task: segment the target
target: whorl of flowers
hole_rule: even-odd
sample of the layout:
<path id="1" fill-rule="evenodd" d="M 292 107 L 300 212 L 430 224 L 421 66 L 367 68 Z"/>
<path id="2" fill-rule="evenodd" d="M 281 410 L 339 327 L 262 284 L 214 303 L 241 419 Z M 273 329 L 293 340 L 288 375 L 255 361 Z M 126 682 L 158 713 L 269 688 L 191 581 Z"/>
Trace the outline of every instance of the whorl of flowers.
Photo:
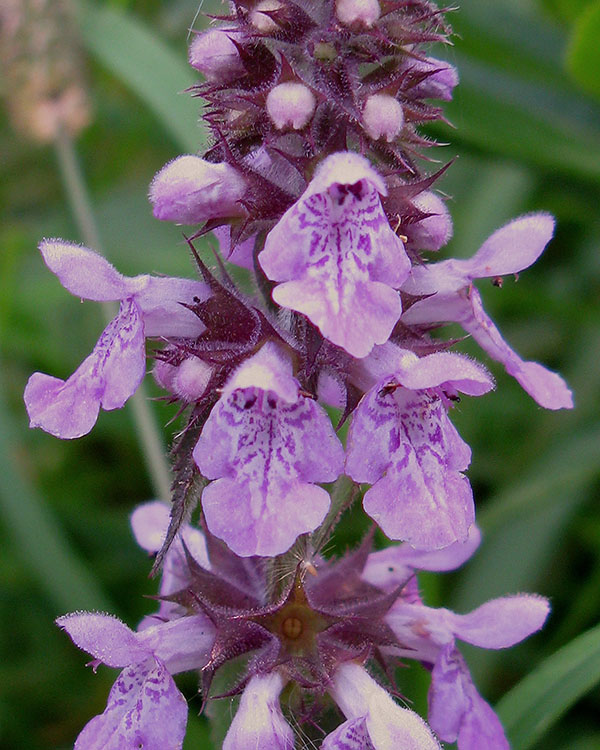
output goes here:
<path id="1" fill-rule="evenodd" d="M 571 408 L 572 395 L 560 377 L 536 363 L 524 361 L 510 348 L 483 309 L 474 280 L 519 273 L 537 259 L 553 235 L 554 220 L 544 212 L 522 216 L 495 232 L 470 259 L 431 263 L 423 253 L 440 250 L 452 236 L 451 215 L 433 185 L 438 174 L 422 174 L 423 152 L 435 144 L 419 133 L 419 126 L 444 115 L 434 100 L 449 100 L 459 77 L 451 65 L 428 55 L 428 44 L 447 42 L 450 29 L 441 10 L 427 0 L 232 0 L 229 11 L 191 41 L 189 60 L 206 80 L 196 87 L 214 142 L 205 154 L 180 156 L 159 170 L 149 189 L 155 217 L 195 227 L 189 241 L 200 278 L 124 277 L 93 251 L 54 239 L 39 245 L 46 264 L 68 290 L 85 300 L 120 300 L 120 312 L 104 331 L 91 354 L 66 381 L 35 372 L 24 393 L 31 424 L 62 438 L 80 437 L 93 427 L 100 409 L 118 409 L 135 392 L 145 373 L 145 339 L 160 341 L 152 353 L 156 381 L 186 409 L 187 423 L 174 447 L 173 509 L 152 503 L 135 511 L 132 521 L 137 540 L 163 565 L 159 612 L 134 631 L 108 615 L 77 613 L 57 621 L 96 662 L 122 668 L 104 713 L 86 725 L 75 748 L 180 749 L 185 731 L 185 702 L 170 675 L 189 669 L 201 670 L 204 701 L 210 697 L 212 678 L 227 661 L 245 656 L 243 675 L 227 694 L 243 694 L 223 747 L 227 750 L 260 747 L 291 750 L 300 741 L 291 728 L 300 726 L 324 750 L 431 748 L 457 740 L 460 750 L 508 747 L 497 716 L 476 690 L 455 641 L 503 649 L 541 628 L 549 609 L 545 599 L 525 594 L 494 600 L 465 615 L 428 608 L 418 595 L 417 570 L 451 570 L 467 560 L 479 543 L 471 486 L 465 474 L 472 454 L 448 418 L 458 395 L 482 396 L 495 386 L 486 367 L 450 349 L 455 342 L 432 337 L 433 328 L 456 321 L 544 408 Z M 326 560 L 320 552 L 343 510 L 362 493 L 364 510 L 397 545 L 372 553 L 372 536 L 340 560 Z M 431 670 L 428 725 L 413 712 L 396 704 L 381 682 L 394 692 L 392 667 L 397 659 L 417 659 Z M 213 230 L 223 259 L 248 269 L 258 291 L 251 297 L 237 288 L 220 259 L 218 272 L 210 271 L 196 253 L 193 241 Z M 187 524 L 201 490 L 200 528 Z M 336 429 L 348 419 L 350 429 L 344 446 Z"/>

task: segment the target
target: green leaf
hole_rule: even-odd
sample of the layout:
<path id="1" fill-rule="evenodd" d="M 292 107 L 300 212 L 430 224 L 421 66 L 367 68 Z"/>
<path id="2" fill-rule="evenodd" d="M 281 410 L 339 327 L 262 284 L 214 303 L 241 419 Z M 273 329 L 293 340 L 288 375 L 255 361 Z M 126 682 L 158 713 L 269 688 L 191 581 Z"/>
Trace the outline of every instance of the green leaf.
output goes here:
<path id="1" fill-rule="evenodd" d="M 512 746 L 521 750 L 526 750 L 542 737 L 555 722 L 582 696 L 600 681 L 600 625 L 572 641 L 546 660 L 536 669 L 505 695 L 498 705 L 497 709 Z"/>
<path id="2" fill-rule="evenodd" d="M 90 53 L 134 92 L 156 115 L 162 125 L 181 149 L 187 152 L 195 152 L 203 147 L 205 135 L 198 123 L 199 102 L 183 91 L 197 82 L 196 77 L 186 64 L 184 49 L 178 57 L 140 21 L 127 13 L 108 6 L 98 7 L 81 0 L 80 5 L 80 18 L 83 40 Z"/>
<path id="3" fill-rule="evenodd" d="M 600 98 L 600 1 L 596 1 L 588 5 L 577 19 L 574 25 L 567 53 L 567 67 L 583 89 Z"/>

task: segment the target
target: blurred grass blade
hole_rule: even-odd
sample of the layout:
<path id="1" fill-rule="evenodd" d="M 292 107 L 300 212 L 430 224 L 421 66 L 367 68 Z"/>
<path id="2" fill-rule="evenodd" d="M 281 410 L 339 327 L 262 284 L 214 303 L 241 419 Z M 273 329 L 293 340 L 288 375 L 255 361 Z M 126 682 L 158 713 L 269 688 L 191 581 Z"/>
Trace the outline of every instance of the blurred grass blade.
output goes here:
<path id="1" fill-rule="evenodd" d="M 600 113 L 591 103 L 587 106 L 588 118 L 574 114 L 580 110 L 580 99 L 534 85 L 477 61 L 456 55 L 462 81 L 456 92 L 454 100 L 444 107 L 447 117 L 458 128 L 455 132 L 442 125 L 431 125 L 430 131 L 444 140 L 461 141 L 485 151 L 492 151 L 511 159 L 522 160 L 546 169 L 581 178 L 596 180 L 600 177 L 600 131 L 588 122 L 590 115 L 595 115 L 600 122 Z"/>
<path id="2" fill-rule="evenodd" d="M 577 20 L 574 26 L 567 54 L 567 67 L 583 89 L 600 98 L 600 1 L 596 1 L 588 5 Z"/>
<path id="3" fill-rule="evenodd" d="M 6 408 L 0 381 L 0 512 L 18 551 L 33 578 L 45 593 L 57 614 L 81 609 L 108 610 L 113 609 L 93 577 L 71 550 L 68 540 L 50 513 L 36 490 L 15 468 L 18 464 L 15 454 L 19 448 L 18 436 L 20 431 Z"/>
<path id="4" fill-rule="evenodd" d="M 551 569 L 553 556 L 560 554 L 560 539 L 566 525 L 579 506 L 588 496 L 585 487 L 595 480 L 600 462 L 600 430 L 592 430 L 557 445 L 518 482 L 490 499 L 489 503 L 478 515 L 478 521 L 484 533 L 483 544 L 461 574 L 451 606 L 459 612 L 468 612 L 488 599 L 522 591 L 536 591 L 541 572 Z M 478 686 L 483 692 L 493 683 L 495 668 L 503 661 L 502 651 L 467 649 L 469 665 Z"/>
<path id="5" fill-rule="evenodd" d="M 205 139 L 202 129 L 198 124 L 199 102 L 183 91 L 197 82 L 197 78 L 186 63 L 183 48 L 181 56 L 176 55 L 158 38 L 139 21 L 132 16 L 108 5 L 97 7 L 88 2 L 81 0 L 80 5 L 81 29 L 84 43 L 91 54 L 135 93 L 156 115 L 166 131 L 170 133 L 180 149 L 187 152 L 195 152 L 203 147 Z"/>
<path id="6" fill-rule="evenodd" d="M 600 681 L 600 625 L 575 639 L 546 660 L 536 669 L 511 690 L 496 706 L 512 746 L 521 750 L 527 750 L 542 737 L 567 709 Z"/>

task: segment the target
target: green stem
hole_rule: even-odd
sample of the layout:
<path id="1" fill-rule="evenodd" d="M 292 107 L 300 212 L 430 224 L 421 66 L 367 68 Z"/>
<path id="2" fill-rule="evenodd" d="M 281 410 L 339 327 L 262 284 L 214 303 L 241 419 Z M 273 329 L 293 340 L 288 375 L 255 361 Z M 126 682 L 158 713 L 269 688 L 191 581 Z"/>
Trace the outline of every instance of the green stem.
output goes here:
<path id="1" fill-rule="evenodd" d="M 69 202 L 84 242 L 89 247 L 104 255 L 97 225 L 85 181 L 77 156 L 74 141 L 65 131 L 60 131 L 55 143 L 60 170 Z M 171 495 L 170 467 L 166 458 L 165 448 L 149 404 L 143 383 L 130 400 L 136 432 L 155 493 L 163 501 L 169 503 Z M 102 303 L 103 314 L 108 323 L 115 315 L 114 304 Z"/>

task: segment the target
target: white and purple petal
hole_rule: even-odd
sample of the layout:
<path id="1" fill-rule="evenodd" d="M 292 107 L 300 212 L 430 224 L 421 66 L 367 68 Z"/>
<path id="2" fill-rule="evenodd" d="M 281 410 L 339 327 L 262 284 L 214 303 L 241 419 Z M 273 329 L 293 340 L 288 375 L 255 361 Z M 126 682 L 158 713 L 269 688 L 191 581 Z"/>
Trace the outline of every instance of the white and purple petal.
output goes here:
<path id="1" fill-rule="evenodd" d="M 363 719 L 371 745 L 354 745 L 362 750 L 398 750 L 439 750 L 440 746 L 424 721 L 415 713 L 396 704 L 392 698 L 368 673 L 363 667 L 354 662 L 348 661 L 341 664 L 333 674 L 329 691 L 348 720 Z M 335 733 L 331 743 L 331 750 L 346 750 L 339 735 L 336 739 Z M 353 725 L 354 733 L 360 739 L 360 724 Z M 342 737 L 348 725 L 342 731 Z"/>
<path id="2" fill-rule="evenodd" d="M 279 672 L 275 671 L 264 674 L 256 674 L 251 678 L 243 692 L 238 710 L 231 724 L 223 743 L 223 750 L 247 750 L 251 748 L 263 748 L 271 750 L 294 750 L 294 734 L 291 727 L 284 718 L 279 701 L 280 694 L 285 684 L 285 680 Z"/>
<path id="3" fill-rule="evenodd" d="M 412 391 L 401 388 L 388 389 L 376 387 L 364 396 L 354 414 L 348 438 L 346 465 L 346 473 L 357 482 L 368 482 L 373 485 L 364 496 L 363 503 L 365 510 L 390 538 L 405 540 L 418 549 L 432 550 L 442 548 L 459 541 L 466 541 L 474 516 L 472 493 L 468 480 L 461 473 L 470 463 L 470 449 L 461 439 L 448 417 L 440 397 L 432 391 Z"/>
<path id="4" fill-rule="evenodd" d="M 362 156 L 340 152 L 326 159 L 303 195 L 284 215 L 267 237 L 259 262 L 270 280 L 280 282 L 273 292 L 273 299 L 280 305 L 304 314 L 318 327 L 324 336 L 356 357 L 365 357 L 375 344 L 382 344 L 387 340 L 401 313 L 400 297 L 396 291 L 409 274 L 410 264 L 402 243 L 391 228 L 384 213 L 379 196 L 385 189 L 382 179 Z"/>
<path id="5" fill-rule="evenodd" d="M 170 674 L 162 663 L 150 657 L 145 663 L 126 667 L 119 676 L 110 693 L 105 711 L 91 720 L 84 728 L 77 739 L 74 750 L 159 750 L 180 750 L 184 739 L 187 720 L 187 702 L 176 686 Z"/>
<path id="6" fill-rule="evenodd" d="M 216 480 L 203 490 L 202 504 L 209 529 L 239 555 L 276 555 L 287 550 L 299 534 L 314 530 L 321 523 L 329 507 L 329 494 L 313 483 L 334 481 L 341 472 L 343 464 L 343 449 L 324 410 L 310 398 L 299 396 L 295 403 L 286 403 L 272 392 L 249 387 L 236 390 L 222 398 L 212 410 L 193 453 L 194 459 L 204 476 Z"/>
<path id="7" fill-rule="evenodd" d="M 429 722 L 440 738 L 446 742 L 458 742 L 458 750 L 509 750 L 509 745 L 498 717 L 488 704 L 481 698 L 472 682 L 468 668 L 463 658 L 451 643 L 442 647 L 437 660 L 433 668 L 431 685 L 428 696 L 429 708 L 428 714 Z"/>
<path id="8" fill-rule="evenodd" d="M 139 309 L 133 298 L 122 301 L 119 313 L 105 328 L 92 352 L 72 375 L 65 381 L 40 373 L 34 373 L 29 380 L 24 393 L 24 399 L 32 427 L 38 427 L 55 436 L 66 439 L 81 437 L 91 430 L 96 421 L 100 407 L 106 410 L 118 409 L 135 393 L 145 374 L 145 342 L 143 325 Z"/>

